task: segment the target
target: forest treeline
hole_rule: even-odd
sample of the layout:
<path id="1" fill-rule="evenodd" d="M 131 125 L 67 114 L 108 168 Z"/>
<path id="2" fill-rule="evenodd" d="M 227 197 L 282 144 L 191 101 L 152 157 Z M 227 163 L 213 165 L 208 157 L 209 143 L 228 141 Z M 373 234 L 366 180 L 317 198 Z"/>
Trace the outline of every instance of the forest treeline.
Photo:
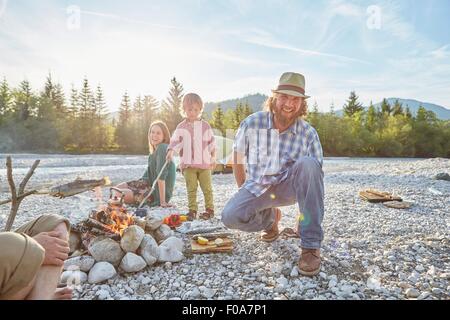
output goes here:
<path id="1" fill-rule="evenodd" d="M 73 84 L 69 93 L 65 93 L 61 85 L 54 82 L 49 73 L 42 88 L 35 90 L 26 79 L 16 87 L 11 87 L 5 77 L 0 84 L 0 152 L 55 152 L 78 153 L 121 153 L 144 154 L 148 152 L 147 134 L 150 123 L 158 119 L 165 121 L 172 132 L 182 119 L 180 111 L 184 90 L 182 84 L 175 78 L 171 79 L 166 100 L 159 101 L 150 95 L 140 95 L 132 97 L 125 91 L 122 97 L 117 117 L 112 118 L 109 112 L 101 85 L 93 87 L 86 77 L 78 88 Z M 398 101 L 391 105 L 384 99 L 379 110 L 371 104 L 367 110 L 361 105 L 355 92 L 351 92 L 348 99 L 343 107 L 344 115 L 339 117 L 334 111 L 334 105 L 328 113 L 319 112 L 317 102 L 310 106 L 306 120 L 312 124 L 318 132 L 326 156 L 371 156 L 394 157 L 450 157 L 450 121 L 439 120 L 434 113 L 421 107 L 414 117 L 408 108 L 404 108 Z M 247 103 L 238 103 L 236 107 L 224 111 L 218 104 L 211 115 L 205 114 L 203 116 L 219 134 L 230 136 L 230 130 L 235 131 L 243 119 L 255 111 Z"/>

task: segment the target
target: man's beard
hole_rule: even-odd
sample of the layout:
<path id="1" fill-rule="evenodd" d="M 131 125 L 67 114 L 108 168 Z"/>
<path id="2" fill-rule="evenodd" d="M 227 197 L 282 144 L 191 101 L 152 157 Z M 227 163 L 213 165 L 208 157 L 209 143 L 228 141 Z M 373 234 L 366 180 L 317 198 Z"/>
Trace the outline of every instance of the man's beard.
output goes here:
<path id="1" fill-rule="evenodd" d="M 274 116 L 279 124 L 283 127 L 285 127 L 289 126 L 293 123 L 294 123 L 296 119 L 300 116 L 301 112 L 301 107 L 297 112 L 293 113 L 289 116 L 284 115 L 282 109 L 284 108 L 277 109 L 274 105 L 272 109 L 273 110 Z"/>

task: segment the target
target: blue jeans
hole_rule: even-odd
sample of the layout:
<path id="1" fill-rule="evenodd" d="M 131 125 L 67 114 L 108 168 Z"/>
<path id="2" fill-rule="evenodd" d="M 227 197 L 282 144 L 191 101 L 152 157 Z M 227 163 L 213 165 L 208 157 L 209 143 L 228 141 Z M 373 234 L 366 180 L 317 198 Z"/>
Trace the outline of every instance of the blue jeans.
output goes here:
<path id="1" fill-rule="evenodd" d="M 298 161 L 293 164 L 289 171 L 287 178 L 279 184 L 271 186 L 265 193 L 257 197 L 243 187 L 227 202 L 222 212 L 222 222 L 229 228 L 243 230 L 241 231 L 253 232 L 270 229 L 275 220 L 275 212 L 273 208 L 292 205 L 298 203 L 299 209 L 302 214 L 299 220 L 299 228 L 301 240 L 300 246 L 303 248 L 314 249 L 320 248 L 323 237 L 322 223 L 324 214 L 324 196 L 323 173 L 322 169 L 318 161 L 311 157 L 301 157 Z"/>

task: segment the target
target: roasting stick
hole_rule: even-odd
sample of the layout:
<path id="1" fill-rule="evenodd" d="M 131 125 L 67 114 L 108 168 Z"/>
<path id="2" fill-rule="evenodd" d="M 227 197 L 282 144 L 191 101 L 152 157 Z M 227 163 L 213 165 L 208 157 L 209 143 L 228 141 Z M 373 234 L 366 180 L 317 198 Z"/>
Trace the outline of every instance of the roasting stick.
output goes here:
<path id="1" fill-rule="evenodd" d="M 151 188 L 148 193 L 143 200 L 142 200 L 137 209 L 140 209 L 150 196 L 153 192 L 155 190 L 156 184 L 163 172 L 168 163 L 167 159 L 160 171 L 158 175 L 154 181 L 151 187 Z"/>

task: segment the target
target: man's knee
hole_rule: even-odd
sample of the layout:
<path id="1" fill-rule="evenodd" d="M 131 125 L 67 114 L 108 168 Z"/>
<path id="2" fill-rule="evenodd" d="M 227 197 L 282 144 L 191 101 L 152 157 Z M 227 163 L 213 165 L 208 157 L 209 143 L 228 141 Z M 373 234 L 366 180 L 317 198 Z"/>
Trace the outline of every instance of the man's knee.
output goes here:
<path id="1" fill-rule="evenodd" d="M 238 212 L 230 200 L 225 206 L 221 214 L 221 220 L 224 225 L 229 228 L 235 228 L 236 226 L 237 219 L 236 214 Z"/>
<path id="2" fill-rule="evenodd" d="M 69 230 L 66 223 L 65 222 L 61 222 L 52 230 L 55 231 L 56 231 L 60 233 L 60 234 L 59 238 L 63 240 L 68 240 L 69 232 Z"/>
<path id="3" fill-rule="evenodd" d="M 320 164 L 318 160 L 312 157 L 302 157 L 297 161 L 295 162 L 294 167 L 294 171 L 295 169 L 297 173 L 306 173 L 310 175 L 313 174 L 320 174 L 322 173 L 322 169 Z"/>
<path id="4" fill-rule="evenodd" d="M 70 231 L 70 223 L 68 219 L 59 215 L 55 214 L 45 214 L 30 222 L 20 227 L 15 231 L 19 233 L 24 233 L 32 237 L 42 232 L 47 232 L 54 231 L 61 223 L 65 223 L 66 231 Z"/>

